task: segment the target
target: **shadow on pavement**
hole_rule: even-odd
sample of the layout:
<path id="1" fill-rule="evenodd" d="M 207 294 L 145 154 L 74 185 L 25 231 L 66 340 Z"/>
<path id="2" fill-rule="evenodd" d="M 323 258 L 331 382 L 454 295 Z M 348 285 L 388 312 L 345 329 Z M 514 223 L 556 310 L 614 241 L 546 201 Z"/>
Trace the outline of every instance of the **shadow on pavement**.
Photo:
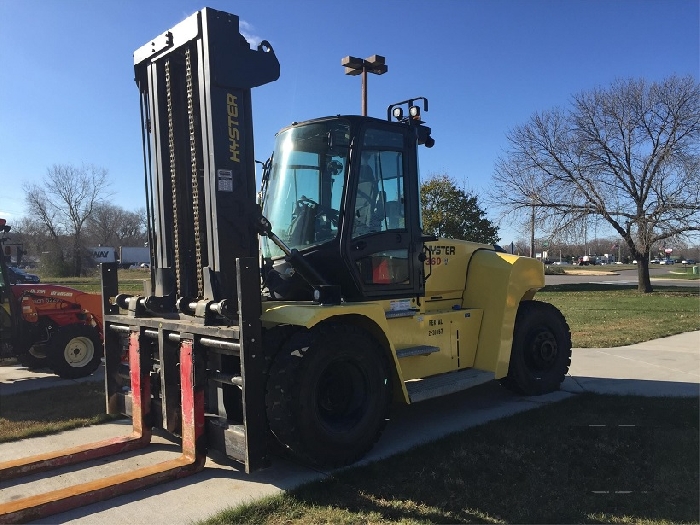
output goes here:
<path id="1" fill-rule="evenodd" d="M 562 390 L 573 394 L 587 392 L 602 394 L 627 395 L 633 395 L 651 397 L 700 397 L 700 384 L 689 382 L 680 382 L 640 379 L 605 378 L 580 376 L 568 376 L 562 386 Z"/>

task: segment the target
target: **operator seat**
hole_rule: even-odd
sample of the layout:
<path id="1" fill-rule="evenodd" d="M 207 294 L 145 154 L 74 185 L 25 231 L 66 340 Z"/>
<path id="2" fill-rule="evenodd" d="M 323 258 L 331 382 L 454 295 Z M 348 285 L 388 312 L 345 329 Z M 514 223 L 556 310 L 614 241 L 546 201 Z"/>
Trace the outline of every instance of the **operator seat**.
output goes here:
<path id="1" fill-rule="evenodd" d="M 373 171 L 371 167 L 366 164 L 361 164 L 360 170 L 357 194 L 355 204 L 355 213 L 353 229 L 353 236 L 361 235 L 372 231 L 372 222 L 377 199 L 377 189 Z"/>
<path id="2" fill-rule="evenodd" d="M 387 225 L 387 229 L 391 230 L 396 229 L 402 229 L 405 227 L 405 223 L 403 215 L 403 208 L 398 201 L 387 201 L 385 204 L 385 212 Z"/>

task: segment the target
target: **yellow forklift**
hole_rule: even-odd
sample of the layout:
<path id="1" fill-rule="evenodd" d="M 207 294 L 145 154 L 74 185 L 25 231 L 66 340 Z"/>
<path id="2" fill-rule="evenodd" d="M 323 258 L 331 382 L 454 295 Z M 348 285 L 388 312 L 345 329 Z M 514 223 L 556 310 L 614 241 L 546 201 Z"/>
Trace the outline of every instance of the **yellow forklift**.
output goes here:
<path id="1" fill-rule="evenodd" d="M 215 450 L 241 462 L 247 472 L 268 466 L 270 445 L 315 466 L 334 467 L 353 463 L 369 451 L 382 432 L 394 402 L 413 403 L 496 380 L 520 394 L 537 395 L 557 390 L 569 368 L 571 352 L 570 332 L 564 317 L 555 307 L 533 299 L 545 282 L 541 262 L 508 254 L 496 246 L 427 236 L 422 231 L 419 192 L 418 149 L 436 144 L 422 118 L 429 102 L 421 97 L 389 105 L 385 119 L 362 116 L 334 116 L 293 124 L 277 134 L 273 154 L 264 165 L 259 201 L 256 190 L 250 89 L 279 78 L 279 64 L 268 41 L 253 49 L 239 32 L 237 16 L 205 8 L 135 51 L 136 82 L 140 93 L 152 273 L 142 295 L 119 295 L 116 264 L 102 264 L 107 412 L 132 417 L 133 435 L 0 465 L 0 478 L 17 476 L 147 445 L 152 428 L 160 428 L 182 439 L 182 458 L 59 492 L 0 506 L 0 519 L 32 519 L 203 469 L 207 452 Z"/>

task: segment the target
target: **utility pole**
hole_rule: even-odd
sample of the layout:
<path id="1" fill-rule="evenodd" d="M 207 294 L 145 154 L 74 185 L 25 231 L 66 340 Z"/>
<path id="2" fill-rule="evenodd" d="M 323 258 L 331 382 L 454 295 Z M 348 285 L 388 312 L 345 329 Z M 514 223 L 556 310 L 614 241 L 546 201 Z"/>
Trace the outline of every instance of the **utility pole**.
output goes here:
<path id="1" fill-rule="evenodd" d="M 341 65 L 345 67 L 345 74 L 351 76 L 362 75 L 362 82 L 361 86 L 362 94 L 361 108 L 362 112 L 362 116 L 367 116 L 367 72 L 371 73 L 381 75 L 388 71 L 388 67 L 385 63 L 385 57 L 378 55 L 373 55 L 366 59 L 361 59 L 356 57 L 348 56 L 344 57 L 341 61 Z"/>

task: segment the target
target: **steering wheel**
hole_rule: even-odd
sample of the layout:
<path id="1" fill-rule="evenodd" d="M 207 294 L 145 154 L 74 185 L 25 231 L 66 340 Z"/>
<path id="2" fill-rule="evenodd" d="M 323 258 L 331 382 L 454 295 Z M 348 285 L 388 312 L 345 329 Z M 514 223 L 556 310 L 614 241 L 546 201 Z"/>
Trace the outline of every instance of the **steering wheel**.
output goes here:
<path id="1" fill-rule="evenodd" d="M 312 199 L 302 195 L 297 202 L 297 206 L 303 206 L 314 207 L 316 211 L 316 219 L 323 215 L 328 216 L 328 219 L 337 226 L 339 219 L 339 211 L 327 206 L 318 203 Z"/>

